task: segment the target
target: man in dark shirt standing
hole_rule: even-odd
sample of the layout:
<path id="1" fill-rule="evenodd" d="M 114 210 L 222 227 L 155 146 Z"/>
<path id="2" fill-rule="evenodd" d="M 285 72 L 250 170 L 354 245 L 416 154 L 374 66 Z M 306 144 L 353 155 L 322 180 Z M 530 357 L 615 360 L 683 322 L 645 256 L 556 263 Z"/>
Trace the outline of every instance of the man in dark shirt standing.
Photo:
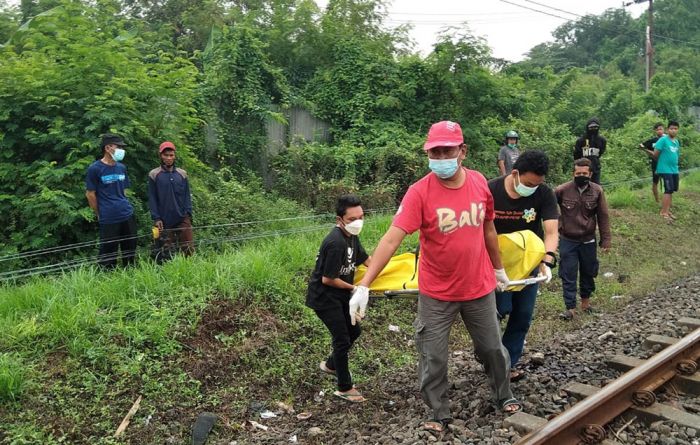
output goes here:
<path id="1" fill-rule="evenodd" d="M 652 191 L 656 202 L 659 202 L 658 186 L 660 177 L 656 172 L 658 161 L 653 155 L 654 145 L 664 134 L 664 125 L 661 123 L 656 123 L 654 126 L 655 137 L 651 138 L 644 142 L 639 144 L 639 148 L 644 150 L 649 157 L 651 166 L 653 183 L 652 184 Z"/>
<path id="2" fill-rule="evenodd" d="M 562 280 L 563 293 L 566 309 L 559 317 L 569 321 L 575 316 L 577 285 L 577 277 L 579 273 L 581 304 L 582 311 L 590 312 L 590 297 L 595 289 L 595 278 L 598 273 L 598 264 L 595 232 L 597 225 L 600 232 L 600 245 L 605 253 L 611 247 L 611 236 L 607 204 L 602 187 L 590 181 L 591 173 L 591 161 L 585 158 L 574 161 L 574 179 L 554 189 L 561 212 L 561 216 L 559 220 L 560 248 L 560 265 L 559 276 Z"/>
<path id="3" fill-rule="evenodd" d="M 357 403 L 366 400 L 354 386 L 348 365 L 348 351 L 360 335 L 360 325 L 351 320 L 350 307 L 351 294 L 357 289 L 353 284 L 357 264 L 369 265 L 370 258 L 362 246 L 358 237 L 363 225 L 364 215 L 360 200 L 355 195 L 344 195 L 338 199 L 336 207 L 336 225 L 326 237 L 321 244 L 307 291 L 306 305 L 315 311 L 317 315 L 327 327 L 332 337 L 333 353 L 318 365 L 322 372 L 337 376 L 338 388 L 334 395 L 344 400 Z"/>
<path id="4" fill-rule="evenodd" d="M 86 178 L 86 195 L 89 205 L 96 214 L 99 225 L 99 235 L 100 239 L 98 263 L 102 266 L 108 268 L 115 268 L 120 249 L 124 265 L 130 265 L 134 263 L 137 240 L 136 233 L 136 224 L 133 207 L 125 196 L 125 189 L 130 187 L 126 166 L 120 162 L 124 157 L 126 152 L 123 148 L 125 144 L 121 136 L 114 134 L 104 134 L 102 138 L 101 145 L 103 157 L 95 161 L 88 167 Z"/>
<path id="5" fill-rule="evenodd" d="M 494 221 L 496 232 L 500 234 L 510 233 L 522 230 L 530 230 L 543 239 L 546 252 L 544 259 L 537 270 L 531 272 L 546 276 L 547 284 L 552 278 L 551 269 L 556 266 L 556 253 L 558 242 L 557 224 L 559 216 L 556 199 L 552 190 L 544 183 L 549 163 L 546 154 L 539 150 L 529 150 L 522 153 L 515 163 L 511 172 L 504 176 L 490 180 L 488 184 L 494 200 L 495 216 Z M 515 368 L 522 355 L 525 339 L 530 327 L 539 285 L 535 283 L 517 291 L 496 292 L 497 311 L 500 318 L 509 318 L 501 341 L 510 354 L 511 380 L 516 381 L 524 376 L 524 372 Z"/>
<path id="6" fill-rule="evenodd" d="M 161 161 L 161 166 L 150 171 L 148 182 L 149 206 L 154 225 L 161 232 L 165 231 L 165 245 L 161 247 L 163 252 L 169 252 L 173 249 L 178 249 L 186 255 L 191 255 L 194 250 L 191 218 L 192 214 L 191 196 L 187 172 L 175 166 L 175 145 L 169 141 L 164 141 L 159 148 L 159 153 Z"/>
<path id="7" fill-rule="evenodd" d="M 599 119 L 594 117 L 589 120 L 586 125 L 586 132 L 576 141 L 574 151 L 574 160 L 582 158 L 586 158 L 591 160 L 591 164 L 592 174 L 591 181 L 600 185 L 601 169 L 601 163 L 600 159 L 603 155 L 606 149 L 607 140 L 599 134 L 600 123 Z"/>

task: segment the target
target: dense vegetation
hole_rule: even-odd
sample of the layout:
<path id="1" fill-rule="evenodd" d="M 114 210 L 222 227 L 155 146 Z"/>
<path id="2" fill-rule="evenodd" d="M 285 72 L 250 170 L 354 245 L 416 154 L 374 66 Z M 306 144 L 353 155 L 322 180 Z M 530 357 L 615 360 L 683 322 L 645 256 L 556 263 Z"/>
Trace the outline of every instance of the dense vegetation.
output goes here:
<path id="1" fill-rule="evenodd" d="M 545 148 L 555 162 L 550 182 L 560 182 L 568 171 L 572 145 L 587 117 L 600 116 L 610 147 L 604 159 L 604 183 L 647 175 L 647 160 L 634 148 L 656 120 L 680 119 L 684 148 L 683 167 L 699 165 L 698 139 L 687 114 L 688 106 L 699 103 L 700 69 L 700 12 L 692 0 L 659 0 L 656 5 L 656 72 L 650 93 L 644 93 L 642 54 L 645 18 L 634 19 L 621 9 L 563 24 L 554 34 L 556 42 L 535 47 L 526 61 L 514 64 L 492 58 L 484 41 L 462 30 L 445 30 L 426 57 L 412 51 L 406 28 L 385 27 L 386 6 L 383 0 L 331 0 L 324 11 L 311 0 L 190 1 L 100 0 L 23 0 L 17 8 L 0 2 L 0 90 L 0 200 L 2 255 L 94 239 L 96 225 L 83 197 L 84 168 L 98 155 L 98 135 L 111 130 L 123 134 L 129 144 L 127 160 L 142 229 L 149 224 L 144 205 L 145 174 L 157 161 L 155 146 L 164 138 L 176 141 L 181 164 L 193 172 L 196 225 L 266 218 L 284 213 L 297 214 L 305 209 L 327 210 L 331 197 L 344 190 L 359 192 L 372 206 L 394 205 L 411 182 L 426 172 L 419 146 L 431 121 L 453 119 L 463 124 L 471 150 L 468 163 L 488 176 L 496 175 L 495 154 L 505 129 L 518 129 L 524 147 Z M 285 120 L 284 109 L 300 105 L 330 124 L 332 140 L 328 145 L 296 145 L 272 160 L 266 153 L 265 123 Z"/>
<path id="2" fill-rule="evenodd" d="M 687 107 L 700 104 L 700 11 L 693 0 L 656 0 L 656 71 L 649 94 L 644 92 L 642 51 L 646 16 L 634 19 L 620 9 L 566 23 L 555 32 L 555 42 L 533 48 L 527 60 L 514 64 L 494 59 L 484 41 L 463 30 L 445 30 L 428 56 L 413 52 L 406 29 L 385 26 L 386 8 L 382 0 L 331 0 L 324 11 L 311 0 L 22 0 L 16 8 L 0 0 L 0 255 L 0 272 L 58 260 L 46 254 L 6 261 L 11 253 L 94 240 L 97 226 L 84 198 L 84 171 L 99 154 L 99 134 L 110 131 L 124 135 L 129 145 L 126 159 L 142 233 L 150 225 L 145 203 L 146 172 L 158 163 L 155 147 L 165 138 L 177 143 L 179 163 L 191 173 L 196 226 L 228 224 L 219 230 L 198 228 L 198 240 L 231 241 L 246 231 L 252 236 L 283 234 L 214 255 L 203 249 L 191 259 L 180 258 L 162 267 L 143 261 L 134 269 L 106 274 L 87 267 L 57 278 L 0 286 L 0 443 L 116 443 L 109 437 L 136 394 L 144 394 L 144 407 L 130 429 L 134 443 L 162 443 L 164 437 L 186 438 L 194 414 L 204 409 L 241 414 L 252 397 L 294 398 L 293 389 L 309 395 L 323 383 L 309 379 L 302 358 L 319 356 L 328 342 L 321 325 L 303 306 L 302 295 L 317 245 L 330 220 L 317 218 L 343 190 L 360 193 L 367 208 L 393 207 L 411 182 L 426 173 L 426 162 L 420 146 L 430 123 L 444 118 L 461 122 L 471 148 L 467 163 L 492 178 L 496 173 L 495 155 L 505 129 L 517 129 L 525 148 L 542 148 L 551 155 L 553 166 L 549 181 L 556 184 L 569 175 L 572 145 L 589 116 L 600 116 L 609 148 L 603 160 L 603 182 L 616 183 L 648 176 L 648 161 L 635 147 L 650 135 L 654 121 L 681 120 L 682 168 L 700 167 L 699 135 Z M 700 177 L 693 175 L 677 199 L 679 223 L 661 232 L 649 216 L 657 211 L 647 192 L 610 187 L 617 247 L 603 265 L 633 277 L 629 286 L 603 281 L 600 291 L 601 301 L 615 294 L 635 295 L 682 274 L 678 259 L 697 271 L 697 242 L 689 240 L 671 260 L 655 253 L 657 243 L 670 244 L 695 228 Z M 384 335 L 389 321 L 409 333 L 413 308 L 378 302 L 366 333 L 368 347 L 356 353 L 360 381 L 414 359 L 405 338 Z M 278 156 L 267 155 L 265 128 L 271 122 L 284 122 L 289 108 L 302 106 L 330 125 L 330 143 L 296 143 Z M 373 247 L 390 218 L 369 219 L 366 244 Z M 559 295 L 550 290 L 545 296 L 544 318 L 560 310 Z M 93 244 L 63 253 L 63 257 L 92 255 Z M 561 326 L 539 319 L 533 336 Z M 208 332 L 199 321 L 205 317 L 221 330 Z M 205 350 L 204 359 L 191 351 Z"/>

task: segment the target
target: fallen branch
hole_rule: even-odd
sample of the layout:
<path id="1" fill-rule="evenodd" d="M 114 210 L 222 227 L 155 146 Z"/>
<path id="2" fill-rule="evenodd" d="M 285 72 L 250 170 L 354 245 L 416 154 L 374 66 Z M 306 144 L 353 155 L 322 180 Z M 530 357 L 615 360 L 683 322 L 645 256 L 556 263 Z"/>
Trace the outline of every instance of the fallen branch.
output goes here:
<path id="1" fill-rule="evenodd" d="M 615 432 L 615 436 L 620 440 L 619 434 L 621 433 L 630 425 L 636 420 L 636 416 L 633 416 L 631 420 L 630 420 L 626 423 L 620 428 Z"/>
<path id="2" fill-rule="evenodd" d="M 142 396 L 139 396 L 134 403 L 129 411 L 124 418 L 114 434 L 115 438 L 120 436 L 125 430 L 128 426 L 132 417 L 136 413 L 140 406 L 140 403 L 142 399 Z"/>

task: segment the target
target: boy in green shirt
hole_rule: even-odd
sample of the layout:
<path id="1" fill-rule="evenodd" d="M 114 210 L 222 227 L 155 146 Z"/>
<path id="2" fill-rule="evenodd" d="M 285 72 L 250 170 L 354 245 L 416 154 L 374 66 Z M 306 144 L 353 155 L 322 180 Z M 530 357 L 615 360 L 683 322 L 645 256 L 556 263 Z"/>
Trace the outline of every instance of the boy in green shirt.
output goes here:
<path id="1" fill-rule="evenodd" d="M 669 222 L 672 222 L 675 218 L 670 209 L 672 204 L 672 194 L 678 190 L 679 182 L 679 166 L 680 144 L 677 138 L 679 126 L 678 121 L 670 121 L 667 128 L 667 134 L 659 139 L 654 146 L 653 158 L 657 160 L 657 168 L 656 172 L 660 177 L 664 185 L 664 194 L 662 200 L 661 216 Z"/>

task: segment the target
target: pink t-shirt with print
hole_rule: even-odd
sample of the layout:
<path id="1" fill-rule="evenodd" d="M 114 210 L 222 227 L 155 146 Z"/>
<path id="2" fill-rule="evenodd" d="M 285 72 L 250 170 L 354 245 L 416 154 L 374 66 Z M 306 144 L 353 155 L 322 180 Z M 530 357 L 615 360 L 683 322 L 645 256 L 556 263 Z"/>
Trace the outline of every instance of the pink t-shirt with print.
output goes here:
<path id="1" fill-rule="evenodd" d="M 484 221 L 492 221 L 494 217 L 494 202 L 486 180 L 481 173 L 464 168 L 466 179 L 462 187 L 455 189 L 446 188 L 432 172 L 428 174 L 409 188 L 391 224 L 410 234 L 420 229 L 419 288 L 422 294 L 442 301 L 463 301 L 475 299 L 486 295 L 496 288 L 494 272 L 485 244 L 484 235 Z"/>

